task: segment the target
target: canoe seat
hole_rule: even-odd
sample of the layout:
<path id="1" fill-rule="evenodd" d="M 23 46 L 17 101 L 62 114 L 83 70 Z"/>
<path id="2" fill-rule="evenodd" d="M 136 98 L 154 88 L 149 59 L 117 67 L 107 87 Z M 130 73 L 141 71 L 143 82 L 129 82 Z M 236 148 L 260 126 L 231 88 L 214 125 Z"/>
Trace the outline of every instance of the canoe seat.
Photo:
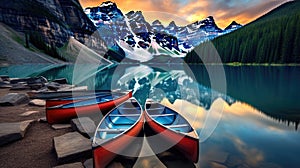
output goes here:
<path id="1" fill-rule="evenodd" d="M 173 116 L 177 114 L 158 114 L 156 115 L 149 115 L 152 117 L 164 117 Z"/>
<path id="2" fill-rule="evenodd" d="M 166 127 L 175 131 L 181 132 L 185 133 L 190 132 L 191 128 L 190 125 L 186 124 L 179 124 L 177 125 L 172 125 L 166 126 Z"/>
<path id="3" fill-rule="evenodd" d="M 148 108 L 147 111 L 158 110 L 164 110 L 166 108 L 164 107 L 158 107 L 156 108 Z"/>
<path id="4" fill-rule="evenodd" d="M 118 110 L 135 110 L 139 109 L 139 107 L 119 107 Z"/>
<path id="5" fill-rule="evenodd" d="M 101 132 L 114 133 L 121 133 L 127 130 L 125 129 L 99 129 L 96 131 Z"/>
<path id="6" fill-rule="evenodd" d="M 136 117 L 137 115 L 137 117 L 141 115 L 139 114 L 110 114 L 109 117 Z"/>
<path id="7" fill-rule="evenodd" d="M 176 125 L 170 125 L 165 127 L 172 128 L 179 128 L 186 127 L 190 127 L 190 125 L 186 124 L 180 124 Z"/>

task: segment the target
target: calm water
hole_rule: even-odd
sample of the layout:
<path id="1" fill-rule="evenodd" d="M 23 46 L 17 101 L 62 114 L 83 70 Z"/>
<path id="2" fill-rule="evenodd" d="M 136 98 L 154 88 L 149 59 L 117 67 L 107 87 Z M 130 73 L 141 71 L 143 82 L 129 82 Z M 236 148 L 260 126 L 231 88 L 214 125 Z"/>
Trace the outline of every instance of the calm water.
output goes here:
<path id="1" fill-rule="evenodd" d="M 6 74 L 12 77 L 44 76 L 50 80 L 65 77 L 71 82 L 78 85 L 87 85 L 91 89 L 120 89 L 125 90 L 134 89 L 134 95 L 140 102 L 144 102 L 146 98 L 151 98 L 161 102 L 175 109 L 188 119 L 200 135 L 200 161 L 197 166 L 204 167 L 216 167 L 221 164 L 230 167 L 270 167 L 275 168 L 280 167 L 284 168 L 288 167 L 295 168 L 300 166 L 300 134 L 298 127 L 300 116 L 300 67 L 287 67 L 243 66 L 239 67 L 225 66 L 207 66 L 193 65 L 189 66 L 175 65 L 120 65 L 112 68 L 104 69 L 95 65 L 65 65 L 61 66 L 47 65 L 22 65 L 18 66 L 0 67 L 0 74 Z M 161 160 L 155 159 L 150 161 L 158 164 Z M 227 76 L 224 79 L 222 73 Z"/>

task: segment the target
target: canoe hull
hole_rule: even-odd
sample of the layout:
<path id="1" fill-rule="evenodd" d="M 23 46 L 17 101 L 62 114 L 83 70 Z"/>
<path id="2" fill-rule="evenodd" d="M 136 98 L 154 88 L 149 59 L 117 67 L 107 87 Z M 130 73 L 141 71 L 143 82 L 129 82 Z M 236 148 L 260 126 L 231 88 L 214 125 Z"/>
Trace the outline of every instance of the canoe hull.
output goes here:
<path id="1" fill-rule="evenodd" d="M 96 91 L 88 91 L 86 87 L 82 87 L 82 88 L 83 89 L 79 88 L 76 90 L 57 91 L 35 91 L 27 92 L 28 95 L 30 99 L 51 99 L 61 97 L 69 97 L 75 95 L 91 94 L 92 94 Z"/>
<path id="2" fill-rule="evenodd" d="M 93 93 L 89 91 L 84 94 L 75 94 L 72 96 L 62 97 L 64 98 L 57 97 L 53 99 L 46 99 L 46 108 L 64 104 L 71 103 L 79 101 L 93 98 L 99 96 L 107 94 L 112 94 L 115 92 L 109 91 L 96 91 Z M 115 93 L 118 94 L 118 92 Z"/>
<path id="3" fill-rule="evenodd" d="M 119 136 L 108 141 L 100 146 L 96 147 L 93 148 L 93 154 L 94 168 L 105 168 L 112 160 L 129 146 L 136 142 L 137 138 L 141 138 L 142 137 L 137 137 L 143 132 L 144 120 L 144 115 L 142 112 L 139 122 L 133 127 L 129 130 L 124 133 L 124 135 Z"/>
<path id="4" fill-rule="evenodd" d="M 89 94 L 93 94 L 97 92 L 109 92 L 109 90 L 86 90 L 86 87 L 85 89 L 79 90 L 75 90 L 59 91 L 55 91 L 43 92 L 35 91 L 27 92 L 28 96 L 32 99 L 50 99 L 66 97 L 76 96 L 80 96 Z"/>
<path id="5" fill-rule="evenodd" d="M 104 115 L 109 111 L 120 104 L 132 97 L 132 92 L 129 92 L 129 93 L 125 95 L 114 100 L 109 101 L 97 104 L 90 105 L 86 106 L 67 108 L 47 108 L 46 110 L 46 114 L 47 122 L 50 124 L 68 122 L 70 119 L 75 118 L 78 116 L 90 115 L 99 113 L 100 112 Z"/>
<path id="6" fill-rule="evenodd" d="M 80 100 L 53 100 L 49 99 L 51 100 L 46 100 L 46 106 L 45 104 L 46 108 L 55 106 L 64 104 L 71 103 L 72 103 Z"/>
<path id="7" fill-rule="evenodd" d="M 199 139 L 174 131 L 163 126 L 155 121 L 145 112 L 145 130 L 147 129 L 149 130 L 145 132 L 147 136 L 151 136 L 155 135 L 160 141 L 161 144 L 170 144 L 170 147 L 173 146 L 172 148 L 176 149 L 177 150 L 181 153 L 188 159 L 195 163 L 199 162 L 198 161 L 199 155 Z M 152 149 L 158 148 L 157 147 L 157 143 L 153 142 L 152 144 L 148 139 L 149 145 L 154 147 Z"/>

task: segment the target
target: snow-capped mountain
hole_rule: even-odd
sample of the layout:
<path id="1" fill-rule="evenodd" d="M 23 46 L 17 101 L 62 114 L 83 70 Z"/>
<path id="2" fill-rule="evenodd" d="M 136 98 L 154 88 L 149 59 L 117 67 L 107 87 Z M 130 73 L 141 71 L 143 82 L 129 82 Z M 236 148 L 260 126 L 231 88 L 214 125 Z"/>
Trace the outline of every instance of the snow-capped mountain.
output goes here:
<path id="1" fill-rule="evenodd" d="M 130 34 L 129 28 L 128 28 L 125 19 L 124 21 L 124 16 L 120 9 L 118 9 L 116 4 L 112 2 L 108 1 L 107 2 L 103 2 L 100 6 L 96 7 L 90 7 L 85 9 L 86 14 L 91 20 L 97 28 L 101 35 L 108 45 L 109 46 L 113 46 L 116 42 L 120 40 L 120 37 L 124 37 Z"/>
<path id="2" fill-rule="evenodd" d="M 124 19 L 128 19 L 128 21 L 132 30 L 135 34 L 149 32 L 151 31 L 151 27 L 149 23 L 145 20 L 144 16 L 143 16 L 141 11 L 133 12 L 135 11 L 130 11 L 130 12 L 126 14 L 126 18 Z"/>
<path id="3" fill-rule="evenodd" d="M 152 31 L 155 32 L 164 32 L 165 30 L 165 28 L 159 20 L 155 20 L 152 24 Z M 171 34 L 170 32 L 169 34 Z"/>
<path id="4" fill-rule="evenodd" d="M 122 19 L 123 18 L 123 14 L 120 9 L 118 9 L 116 4 L 108 1 L 109 2 L 103 2 L 100 6 L 96 7 L 89 7 L 85 9 L 85 12 L 86 14 L 97 27 L 101 26 L 102 25 L 109 24 L 113 22 L 115 22 Z"/>
<path id="5" fill-rule="evenodd" d="M 177 30 L 176 35 L 180 40 L 186 44 L 190 45 L 190 46 L 194 47 L 198 45 L 204 41 L 210 40 L 214 38 L 223 34 L 223 32 L 216 24 L 213 17 L 211 16 L 210 16 L 205 19 L 200 21 L 197 21 L 186 26 L 180 27 L 175 27 L 175 30 Z M 171 31 L 168 32 L 172 33 Z M 174 24 L 175 23 L 171 24 L 174 25 Z"/>
<path id="6" fill-rule="evenodd" d="M 131 11 L 124 15 L 114 2 L 108 1 L 103 3 L 97 7 L 90 7 L 85 9 L 86 14 L 96 26 L 102 37 L 110 47 L 115 48 L 114 45 L 123 50 L 126 56 L 127 57 L 141 61 L 146 61 L 150 59 L 155 55 L 159 55 L 166 54 L 177 57 L 184 57 L 186 52 L 187 52 L 204 41 L 212 39 L 216 37 L 240 28 L 242 26 L 235 22 L 230 25 L 224 31 L 217 26 L 212 15 L 203 20 L 195 22 L 185 26 L 177 26 L 173 20 L 166 28 L 159 20 L 155 20 L 151 25 L 146 21 L 141 11 Z M 142 54 L 148 59 L 136 57 Z"/>

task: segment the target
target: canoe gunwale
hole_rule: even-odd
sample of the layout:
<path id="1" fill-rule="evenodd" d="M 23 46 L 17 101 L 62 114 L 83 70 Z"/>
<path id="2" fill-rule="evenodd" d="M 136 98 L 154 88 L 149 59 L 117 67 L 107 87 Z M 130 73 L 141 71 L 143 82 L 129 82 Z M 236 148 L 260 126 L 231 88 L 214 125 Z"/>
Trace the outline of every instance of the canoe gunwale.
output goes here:
<path id="1" fill-rule="evenodd" d="M 79 102 L 92 100 L 96 99 L 100 97 L 106 97 L 111 95 L 107 94 L 109 95 L 101 95 L 93 97 L 86 99 L 75 101 L 71 101 L 70 103 L 57 105 L 58 106 L 47 107 L 47 109 L 64 109 L 79 108 L 85 106 L 90 106 L 104 103 L 120 99 L 121 98 L 130 94 L 132 92 L 130 92 L 126 93 L 117 95 L 120 96 L 115 99 L 112 99 L 108 101 L 98 102 L 94 104 L 92 104 L 77 106 L 75 108 L 75 106 L 63 108 L 63 106 L 70 104 L 77 103 Z"/>
<path id="2" fill-rule="evenodd" d="M 114 90 L 67 90 L 63 91 L 33 91 L 27 92 L 27 93 L 31 100 L 32 99 L 51 99 L 67 97 L 76 96 L 80 96 L 83 94 L 93 94 L 99 92 L 110 92 L 125 93 L 130 91 L 130 90 L 123 92 L 124 91 Z"/>
<path id="3" fill-rule="evenodd" d="M 80 115 L 94 113 L 90 111 L 88 111 L 84 112 L 81 110 L 89 108 L 89 110 L 94 109 L 102 110 L 100 108 L 101 105 L 101 108 L 107 110 L 109 109 L 110 110 L 126 101 L 127 100 L 132 97 L 132 91 L 129 92 L 121 96 L 116 99 L 112 99 L 112 100 L 94 104 L 86 106 L 82 106 L 66 108 L 58 108 L 62 106 L 60 105 L 52 107 L 46 108 L 46 117 L 49 124 L 59 123 L 75 117 L 79 115 L 78 113 L 78 109 L 80 111 Z M 59 114 L 62 113 L 63 117 L 61 116 L 55 116 Z M 103 115 L 107 114 L 106 111 L 105 112 Z M 88 100 L 84 100 L 82 101 L 86 101 Z M 114 104 L 113 105 L 113 106 L 110 105 Z"/>
<path id="4" fill-rule="evenodd" d="M 74 98 L 83 97 L 90 97 L 95 96 L 93 97 L 98 97 L 97 94 L 99 94 L 99 96 L 112 95 L 117 95 L 121 96 L 128 93 L 129 92 L 131 91 L 125 92 L 117 92 L 105 90 L 101 91 L 96 90 L 96 91 L 92 92 L 94 91 L 86 92 L 86 94 L 78 94 L 76 95 L 75 93 L 74 97 L 72 94 L 71 96 L 59 97 L 48 99 L 45 101 L 53 101 L 70 100 L 74 100 Z"/>

